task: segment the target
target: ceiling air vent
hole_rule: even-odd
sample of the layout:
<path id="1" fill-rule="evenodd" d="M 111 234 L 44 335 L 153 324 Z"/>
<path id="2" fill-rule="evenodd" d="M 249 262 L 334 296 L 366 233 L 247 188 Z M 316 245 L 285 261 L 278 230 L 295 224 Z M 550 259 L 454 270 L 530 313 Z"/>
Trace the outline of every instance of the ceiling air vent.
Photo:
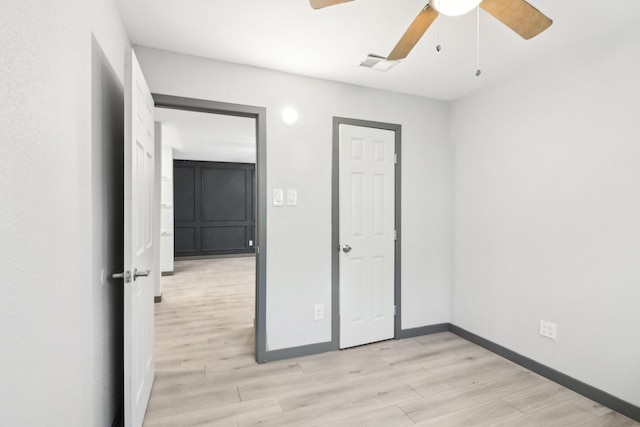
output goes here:
<path id="1" fill-rule="evenodd" d="M 379 71 L 387 71 L 399 63 L 399 61 L 389 61 L 384 57 L 377 55 L 369 54 L 364 61 L 360 62 L 360 66 L 363 67 L 368 68 Z"/>

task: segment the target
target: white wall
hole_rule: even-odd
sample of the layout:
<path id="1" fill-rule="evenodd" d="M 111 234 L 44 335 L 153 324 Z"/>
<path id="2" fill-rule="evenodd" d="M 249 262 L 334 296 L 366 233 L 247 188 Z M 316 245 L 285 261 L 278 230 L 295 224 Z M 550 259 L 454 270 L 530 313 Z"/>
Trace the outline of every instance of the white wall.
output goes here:
<path id="1" fill-rule="evenodd" d="M 324 303 L 330 313 L 331 116 L 340 116 L 397 123 L 403 125 L 403 329 L 451 321 L 460 326 L 629 401 L 640 405 L 640 342 L 638 336 L 640 289 L 640 222 L 640 143 L 640 87 L 634 77 L 640 66 L 640 29 L 630 28 L 537 66 L 501 85 L 452 103 L 450 117 L 445 103 L 140 48 L 139 57 L 153 92 L 267 107 L 268 188 L 298 188 L 299 207 L 268 210 L 268 347 L 275 349 L 330 340 L 330 321 L 313 322 L 312 304 Z M 30 0 L 9 0 L 0 15 L 0 131 L 5 162 L 0 170 L 0 233 L 2 240 L 0 299 L 2 349 L 0 359 L 0 425 L 110 425 L 117 409 L 117 368 L 110 359 L 109 346 L 117 340 L 112 322 L 113 282 L 102 284 L 99 276 L 108 258 L 103 225 L 110 219 L 100 211 L 102 188 L 95 150 L 117 136 L 108 131 L 120 93 L 127 36 L 111 0 L 63 0 L 53 3 Z M 451 197 L 449 131 L 455 144 L 453 269 L 450 264 Z M 289 103 L 301 111 L 301 123 L 290 129 L 279 122 L 279 112 Z M 540 317 L 558 323 L 559 337 L 555 343 L 536 335 Z M 109 66 L 96 72 L 92 55 L 92 32 Z M 110 84 L 97 90 L 93 80 L 105 74 Z M 454 285 L 449 296 L 449 271 L 454 273 Z"/>
<path id="2" fill-rule="evenodd" d="M 154 124 L 154 185 L 153 222 L 154 235 L 153 244 L 153 266 L 151 276 L 153 282 L 155 298 L 161 298 L 162 294 L 161 276 L 162 272 L 162 199 L 163 185 L 166 185 L 163 179 L 162 172 L 162 163 L 163 159 L 162 148 L 162 124 L 157 121 Z"/>
<path id="3" fill-rule="evenodd" d="M 161 214 L 160 263 L 162 272 L 174 272 L 174 209 L 173 204 L 174 200 L 173 193 L 173 148 L 169 146 L 162 146 L 161 173 Z M 164 135 L 161 129 L 156 128 L 156 135 L 161 134 L 164 140 Z"/>
<path id="4" fill-rule="evenodd" d="M 640 259 L 640 86 L 637 75 L 640 68 L 640 29 L 636 25 L 523 71 L 509 81 L 454 102 L 451 108 L 451 137 L 454 144 L 454 211 L 452 323 L 637 405 L 640 405 Z M 556 343 L 537 334 L 540 318 L 558 323 L 558 338 Z"/>
<path id="5" fill-rule="evenodd" d="M 9 0 L 3 3 L 0 21 L 0 132 L 2 136 L 3 166 L 0 170 L 0 234 L 2 241 L 0 297 L 0 336 L 2 340 L 0 357 L 0 426 L 66 425 L 71 426 L 110 426 L 120 403 L 114 395 L 120 394 L 109 348 L 114 339 L 109 301 L 114 295 L 109 286 L 100 284 L 101 262 L 109 257 L 102 245 L 101 226 L 106 219 L 94 209 L 101 200 L 95 193 L 103 190 L 91 178 L 101 175 L 92 152 L 114 135 L 103 128 L 113 113 L 111 101 L 121 95 L 117 87 L 92 87 L 92 77 L 104 78 L 109 83 L 123 76 L 124 50 L 128 41 L 115 6 L 108 0 L 63 0 L 55 2 Z M 92 56 L 92 31 L 114 70 L 92 68 L 102 58 Z M 106 99 L 92 99 L 92 94 L 104 94 Z M 92 118 L 95 108 L 105 108 L 101 112 Z"/>
<path id="6" fill-rule="evenodd" d="M 402 266 L 402 327 L 409 328 L 449 321 L 450 221 L 450 151 L 448 143 L 447 103 L 330 82 L 144 48 L 135 49 L 152 92 L 164 94 L 267 107 L 267 185 L 269 193 L 275 188 L 294 188 L 298 190 L 298 207 L 268 208 L 267 231 L 267 341 L 270 350 L 330 341 L 330 319 L 313 321 L 313 304 L 325 304 L 325 312 L 330 313 L 331 299 L 331 175 L 332 117 L 339 116 L 402 124 L 403 205 Z M 284 126 L 279 117 L 285 105 L 294 105 L 300 111 L 300 122 L 294 127 Z"/>

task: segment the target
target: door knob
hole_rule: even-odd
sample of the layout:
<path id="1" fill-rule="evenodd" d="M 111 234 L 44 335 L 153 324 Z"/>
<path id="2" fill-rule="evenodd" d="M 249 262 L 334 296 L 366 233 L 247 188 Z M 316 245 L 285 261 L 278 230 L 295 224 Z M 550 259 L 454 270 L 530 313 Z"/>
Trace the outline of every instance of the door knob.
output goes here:
<path id="1" fill-rule="evenodd" d="M 150 272 L 150 270 L 138 271 L 137 267 L 134 271 L 133 278 L 133 280 L 135 280 L 139 277 L 145 277 L 149 276 Z"/>
<path id="2" fill-rule="evenodd" d="M 353 249 L 348 245 L 344 245 L 343 248 L 343 252 L 347 253 L 351 251 Z"/>

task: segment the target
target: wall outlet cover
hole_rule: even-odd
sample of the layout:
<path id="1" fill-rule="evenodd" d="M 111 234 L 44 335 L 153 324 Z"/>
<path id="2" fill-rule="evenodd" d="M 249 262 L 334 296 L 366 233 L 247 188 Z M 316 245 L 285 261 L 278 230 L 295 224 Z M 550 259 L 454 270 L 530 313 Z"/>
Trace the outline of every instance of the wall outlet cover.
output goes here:
<path id="1" fill-rule="evenodd" d="M 557 325 L 554 323 L 541 319 L 540 322 L 540 329 L 539 331 L 540 335 L 551 339 L 556 340 L 557 338 Z"/>

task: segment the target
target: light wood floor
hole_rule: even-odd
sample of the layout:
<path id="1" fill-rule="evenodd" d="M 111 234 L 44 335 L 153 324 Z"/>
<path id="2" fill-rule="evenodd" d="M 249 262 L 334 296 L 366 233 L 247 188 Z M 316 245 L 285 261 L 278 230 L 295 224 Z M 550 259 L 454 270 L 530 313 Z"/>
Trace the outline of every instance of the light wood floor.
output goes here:
<path id="1" fill-rule="evenodd" d="M 444 333 L 404 340 L 393 340 L 345 350 L 258 365 L 253 358 L 254 258 L 226 258 L 220 259 L 176 262 L 175 276 L 163 277 L 164 302 L 156 305 L 155 381 L 144 425 L 148 427 L 288 425 L 373 426 L 500 426 L 625 427 L 639 424 L 522 368 L 451 333 Z"/>

